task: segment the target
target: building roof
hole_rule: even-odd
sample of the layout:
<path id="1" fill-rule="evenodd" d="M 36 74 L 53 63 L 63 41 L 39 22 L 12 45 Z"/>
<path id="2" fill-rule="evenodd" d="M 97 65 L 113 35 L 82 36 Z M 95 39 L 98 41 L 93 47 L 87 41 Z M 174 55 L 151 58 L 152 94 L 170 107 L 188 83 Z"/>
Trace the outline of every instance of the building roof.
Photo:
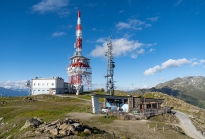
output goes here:
<path id="1" fill-rule="evenodd" d="M 100 98 L 104 98 L 115 99 L 127 99 L 131 97 L 132 96 L 116 96 L 106 95 L 92 94 L 90 95 L 92 96 Z"/>
<path id="2" fill-rule="evenodd" d="M 56 79 L 64 80 L 64 79 L 60 77 L 56 77 L 46 78 L 36 77 L 33 79 L 31 80 L 58 80 Z"/>

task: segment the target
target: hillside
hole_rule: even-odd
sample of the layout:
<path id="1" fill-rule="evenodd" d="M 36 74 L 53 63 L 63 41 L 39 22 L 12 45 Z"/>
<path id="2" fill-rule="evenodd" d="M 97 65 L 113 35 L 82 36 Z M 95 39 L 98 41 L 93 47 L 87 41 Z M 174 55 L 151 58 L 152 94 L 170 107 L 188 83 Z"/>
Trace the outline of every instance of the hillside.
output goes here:
<path id="1" fill-rule="evenodd" d="M 185 101 L 186 102 L 202 108 L 205 108 L 205 77 L 199 76 L 186 76 L 188 77 L 180 78 L 176 78 L 172 80 L 168 81 L 164 83 L 161 83 L 152 88 L 148 89 L 140 89 L 135 92 L 137 93 L 142 93 L 142 94 L 146 92 L 161 92 L 175 97 Z"/>
<path id="2" fill-rule="evenodd" d="M 105 118 L 105 115 L 96 115 L 91 113 L 91 105 L 90 98 L 89 94 L 79 95 L 81 96 L 70 95 L 66 95 L 66 97 L 52 96 L 47 95 L 33 96 L 26 98 L 24 97 L 0 98 L 0 138 L 7 138 L 8 136 L 11 138 L 35 138 L 44 137 L 55 138 L 57 137 L 43 132 L 46 131 L 39 132 L 40 128 L 28 128 L 21 130 L 25 125 L 26 121 L 33 119 L 40 119 L 39 121 L 45 122 L 44 125 L 51 125 L 51 123 L 55 123 L 56 119 L 60 125 L 59 121 L 68 121 L 65 119 L 76 119 L 80 122 L 83 127 L 92 127 L 94 133 L 88 138 L 108 138 L 119 139 L 123 137 L 126 139 L 145 138 L 149 139 L 156 138 L 165 138 L 170 139 L 174 138 L 183 139 L 189 139 L 189 136 L 184 135 L 183 131 L 174 129 L 170 124 L 170 117 L 172 120 L 173 116 L 171 115 L 164 115 L 161 117 L 165 120 L 161 121 L 157 119 L 153 119 L 145 121 L 129 120 L 119 120 L 114 117 Z M 154 131 L 155 124 L 158 123 L 158 130 Z M 85 134 L 75 134 L 74 137 L 80 136 Z M 162 127 L 165 127 L 166 132 L 162 132 Z M 66 138 L 66 136 L 61 136 L 61 138 Z M 99 135 L 96 131 L 100 131 Z M 147 127 L 149 123 L 150 128 Z M 88 99 L 86 101 L 82 99 Z M 47 129 L 49 127 L 44 127 Z M 169 124 L 166 122 L 169 121 Z"/>

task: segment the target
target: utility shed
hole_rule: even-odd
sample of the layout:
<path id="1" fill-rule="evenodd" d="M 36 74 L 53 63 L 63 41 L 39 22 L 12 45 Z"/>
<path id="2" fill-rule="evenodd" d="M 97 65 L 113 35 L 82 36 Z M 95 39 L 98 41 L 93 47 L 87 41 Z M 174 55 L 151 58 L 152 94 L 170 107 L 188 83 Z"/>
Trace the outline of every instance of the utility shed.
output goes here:
<path id="1" fill-rule="evenodd" d="M 164 101 L 164 99 L 160 99 L 148 98 L 142 98 L 134 96 L 133 96 L 129 98 L 129 104 L 132 104 L 130 105 L 129 106 L 129 112 L 135 111 L 136 110 L 142 112 L 147 109 L 161 109 L 161 106 Z"/>
<path id="2" fill-rule="evenodd" d="M 97 114 L 102 112 L 102 109 L 106 109 L 110 107 L 117 107 L 117 111 L 127 113 L 131 113 L 134 115 L 138 115 L 141 117 L 148 117 L 165 113 L 170 112 L 171 112 L 171 108 L 169 107 L 162 107 L 162 103 L 164 102 L 164 99 L 147 98 L 143 98 L 136 96 L 117 96 L 105 95 L 101 95 L 93 94 L 92 97 L 92 105 L 93 113 Z M 104 98 L 104 102 L 99 102 L 99 98 Z"/>
<path id="3" fill-rule="evenodd" d="M 129 106 L 128 101 L 129 103 L 128 98 L 130 98 L 130 96 L 119 96 L 103 95 L 93 94 L 92 96 L 91 94 L 92 100 L 92 105 L 93 113 L 98 114 L 96 113 L 101 113 L 101 109 L 104 107 L 116 106 L 120 108 L 123 108 L 121 109 L 125 112 L 128 112 L 128 107 L 129 109 L 128 104 Z M 99 98 L 104 98 L 104 100 L 103 104 L 99 102 Z"/>
<path id="4" fill-rule="evenodd" d="M 64 80 L 60 77 L 45 78 L 41 78 L 37 77 L 31 80 L 31 95 L 48 94 L 54 95 L 57 94 L 63 94 L 65 91 L 64 86 L 67 84 L 64 84 Z"/>

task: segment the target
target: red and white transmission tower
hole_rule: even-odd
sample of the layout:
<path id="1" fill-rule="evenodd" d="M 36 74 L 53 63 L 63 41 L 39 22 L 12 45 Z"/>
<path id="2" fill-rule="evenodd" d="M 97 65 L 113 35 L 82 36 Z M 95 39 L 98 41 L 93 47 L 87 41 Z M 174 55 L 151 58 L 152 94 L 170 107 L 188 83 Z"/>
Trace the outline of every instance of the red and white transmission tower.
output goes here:
<path id="1" fill-rule="evenodd" d="M 78 17 L 76 29 L 76 43 L 74 43 L 75 53 L 74 51 L 74 56 L 70 57 L 70 64 L 67 68 L 67 72 L 69 77 L 68 82 L 70 84 L 72 92 L 75 92 L 77 96 L 78 95 L 83 92 L 84 88 L 84 86 L 87 86 L 89 91 L 90 89 L 91 91 L 92 80 L 92 76 L 91 78 L 92 72 L 90 65 L 90 59 L 87 58 L 81 55 L 82 53 L 82 29 L 80 17 L 80 11 L 78 11 Z"/>

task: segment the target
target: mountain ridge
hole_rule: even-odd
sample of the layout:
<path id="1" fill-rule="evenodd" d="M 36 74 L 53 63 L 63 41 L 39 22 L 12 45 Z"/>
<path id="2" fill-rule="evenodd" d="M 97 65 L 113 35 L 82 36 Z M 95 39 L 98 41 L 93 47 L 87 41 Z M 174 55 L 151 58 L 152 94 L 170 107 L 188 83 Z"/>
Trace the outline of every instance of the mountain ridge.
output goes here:
<path id="1" fill-rule="evenodd" d="M 156 85 L 156 86 L 149 89 L 140 89 L 136 91 L 137 93 L 154 92 L 162 92 L 162 93 L 170 95 L 185 101 L 186 102 L 202 108 L 205 108 L 205 77 L 201 76 L 185 76 L 187 77 L 180 78 L 178 77 L 172 80 Z"/>

